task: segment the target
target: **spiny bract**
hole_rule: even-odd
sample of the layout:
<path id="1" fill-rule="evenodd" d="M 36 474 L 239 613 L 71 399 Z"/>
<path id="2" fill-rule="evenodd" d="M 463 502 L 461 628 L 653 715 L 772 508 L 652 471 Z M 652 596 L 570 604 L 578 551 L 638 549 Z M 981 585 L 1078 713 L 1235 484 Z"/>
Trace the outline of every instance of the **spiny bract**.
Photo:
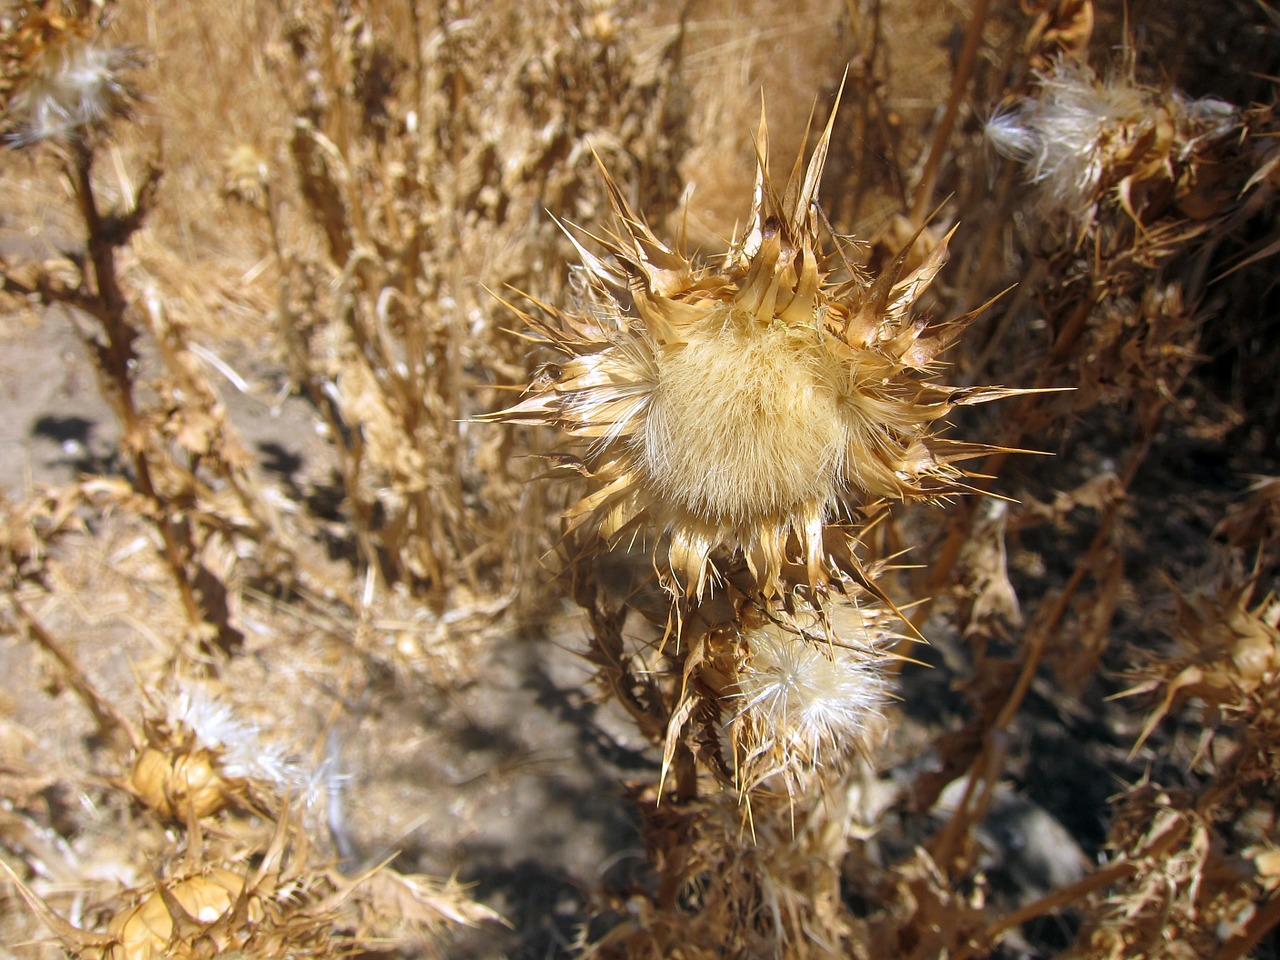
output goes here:
<path id="1" fill-rule="evenodd" d="M 585 455 L 561 461 L 591 478 L 592 490 L 569 513 L 570 527 L 593 524 L 609 542 L 635 535 L 653 538 L 658 568 L 672 593 L 700 596 L 721 570 L 714 565 L 740 551 L 761 594 L 780 594 L 796 578 L 820 590 L 838 574 L 823 527 L 857 506 L 886 499 L 935 498 L 964 488 L 957 462 L 987 452 L 989 447 L 937 439 L 931 430 L 955 405 L 991 400 L 1015 390 L 940 386 L 927 378 L 937 355 L 977 313 L 931 327 L 910 310 L 946 259 L 945 237 L 915 270 L 903 276 L 906 250 L 873 283 L 856 276 L 838 254 L 823 248 L 816 198 L 832 131 L 829 123 L 805 169 L 799 159 L 780 198 L 768 176 L 767 128 L 762 118 L 758 139 L 758 170 L 749 227 L 720 264 L 702 265 L 659 241 L 605 174 L 618 228 L 607 240 L 591 236 L 610 256 L 598 258 L 571 236 L 583 261 L 584 295 L 578 309 L 523 319 L 567 358 L 542 370 L 521 402 L 489 419 L 556 426 L 586 442 Z M 785 573 L 789 564 L 801 564 L 804 574 Z"/>

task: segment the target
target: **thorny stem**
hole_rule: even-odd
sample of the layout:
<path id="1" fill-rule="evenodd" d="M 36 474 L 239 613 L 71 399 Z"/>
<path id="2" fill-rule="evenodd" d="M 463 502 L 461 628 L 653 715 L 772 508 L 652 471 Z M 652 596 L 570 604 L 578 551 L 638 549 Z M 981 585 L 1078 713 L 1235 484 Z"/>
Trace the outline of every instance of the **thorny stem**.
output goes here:
<path id="1" fill-rule="evenodd" d="M 86 228 L 89 258 L 92 266 L 95 292 L 93 310 L 106 338 L 105 346 L 83 333 L 98 357 L 97 372 L 105 381 L 107 395 L 114 398 L 131 452 L 138 490 L 157 507 L 156 524 L 163 542 L 163 554 L 177 585 L 188 622 L 193 626 L 205 621 L 189 575 L 188 565 L 195 552 L 186 522 L 176 520 L 170 504 L 159 493 L 153 479 L 134 396 L 133 369 L 139 359 L 135 347 L 139 332 L 126 318 L 127 302 L 117 280 L 115 252 L 141 225 L 151 195 L 159 181 L 159 169 L 152 168 L 134 200 L 133 209 L 126 215 L 103 215 L 98 205 L 92 181 L 93 150 L 90 145 L 78 141 L 73 147 L 71 178 L 76 201 Z"/>
<path id="2" fill-rule="evenodd" d="M 953 77 L 949 96 L 934 134 L 915 195 L 909 218 L 914 225 L 919 225 L 932 206 L 932 199 L 942 158 L 947 148 L 960 106 L 975 66 L 992 0 L 978 0 L 966 31 L 964 43 Z"/>

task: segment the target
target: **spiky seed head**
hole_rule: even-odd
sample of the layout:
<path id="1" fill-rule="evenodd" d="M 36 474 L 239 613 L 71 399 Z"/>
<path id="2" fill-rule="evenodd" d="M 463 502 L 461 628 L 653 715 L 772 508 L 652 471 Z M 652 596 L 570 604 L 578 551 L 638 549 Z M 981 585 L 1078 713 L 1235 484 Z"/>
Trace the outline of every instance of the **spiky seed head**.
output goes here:
<path id="1" fill-rule="evenodd" d="M 215 868 L 165 886 L 163 895 L 159 885 L 134 906 L 114 916 L 108 924 L 108 933 L 118 941 L 105 952 L 105 960 L 152 960 L 157 957 L 195 955 L 189 946 L 174 936 L 175 928 L 174 903 L 179 908 L 179 918 L 194 922 L 200 927 L 208 927 L 229 916 L 245 890 L 244 878 L 235 872 L 220 868 Z"/>
<path id="2" fill-rule="evenodd" d="M 192 812 L 198 818 L 212 815 L 249 795 L 299 796 L 308 807 L 327 786 L 321 781 L 325 771 L 308 771 L 287 757 L 276 745 L 262 743 L 257 728 L 237 718 L 229 705 L 203 686 L 193 685 L 178 691 L 168 701 L 164 718 L 153 718 L 146 724 L 147 744 L 138 750 L 126 785 L 140 801 L 164 818 L 185 822 Z"/>
<path id="3" fill-rule="evenodd" d="M 929 379 L 938 354 L 973 316 L 930 327 L 911 311 L 947 256 L 945 238 L 917 269 L 903 276 L 905 253 L 872 282 L 850 275 L 836 251 L 825 249 L 816 199 L 831 132 L 828 124 L 806 168 L 799 160 L 781 197 L 768 176 L 768 129 L 761 119 L 758 170 L 748 229 L 721 263 L 702 264 L 660 241 L 632 210 L 606 172 L 605 177 L 618 227 L 608 239 L 591 238 L 608 252 L 599 258 L 570 233 L 582 259 L 583 294 L 579 308 L 524 319 L 565 356 L 563 362 L 545 367 L 521 402 L 489 419 L 558 426 L 585 444 L 585 455 L 561 460 L 592 479 L 592 490 L 567 514 L 571 526 L 592 525 L 608 540 L 634 535 L 651 536 L 671 592 L 701 596 L 714 575 L 713 553 L 740 551 L 764 596 L 784 591 L 784 566 L 799 564 L 810 587 L 821 587 L 834 576 L 824 544 L 824 525 L 854 507 L 882 499 L 939 498 L 964 487 L 957 462 L 990 449 L 938 439 L 934 429 L 955 405 L 993 399 L 1013 391 L 942 386 Z"/>
<path id="4" fill-rule="evenodd" d="M 401 944 L 420 948 L 445 924 L 475 925 L 500 918 L 493 911 L 468 899 L 464 885 L 417 875 L 402 876 L 383 864 L 356 876 L 346 875 L 331 864 L 314 860 L 307 830 L 294 827 L 286 813 L 276 820 L 272 837 L 266 847 L 206 860 L 208 849 L 199 838 L 189 841 L 181 869 L 126 894 L 131 904 L 110 917 L 104 933 L 85 931 L 60 916 L 0 859 L 0 873 L 6 874 L 22 898 L 69 952 L 82 960 L 189 960 L 242 957 L 258 960 L 322 960 L 386 952 Z"/>

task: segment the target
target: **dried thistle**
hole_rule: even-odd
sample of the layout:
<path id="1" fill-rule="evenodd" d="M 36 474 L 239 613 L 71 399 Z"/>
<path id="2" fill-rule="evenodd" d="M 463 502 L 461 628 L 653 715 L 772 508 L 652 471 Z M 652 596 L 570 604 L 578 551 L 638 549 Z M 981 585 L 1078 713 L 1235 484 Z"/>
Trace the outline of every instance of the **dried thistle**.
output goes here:
<path id="1" fill-rule="evenodd" d="M 489 909 L 467 898 L 464 885 L 419 875 L 402 875 L 383 864 L 352 878 L 315 857 L 307 835 L 284 815 L 275 822 L 271 840 L 254 852 L 249 865 L 242 854 L 230 857 L 208 851 L 198 836 L 190 839 L 183 863 L 146 886 L 126 893 L 129 905 L 112 913 L 102 933 L 83 930 L 58 914 L 3 861 L 0 865 L 29 907 L 69 951 L 84 960 L 198 960 L 209 957 L 291 958 L 399 955 L 401 946 L 412 946 L 435 957 L 448 928 L 502 920 Z"/>
<path id="2" fill-rule="evenodd" d="M 1024 47 L 1030 55 L 1032 64 L 1039 68 L 1046 68 L 1059 58 L 1081 59 L 1085 54 L 1094 29 L 1095 15 L 1093 0 L 1058 0 L 1046 3 L 1029 3 L 1024 0 L 1021 6 L 1024 12 L 1034 13 L 1035 18 L 1024 42 Z"/>
<path id="3" fill-rule="evenodd" d="M 562 461 L 590 478 L 591 490 L 568 514 L 571 525 L 588 524 L 610 542 L 656 533 L 655 561 L 671 593 L 700 597 L 722 573 L 717 551 L 740 552 L 763 596 L 785 592 L 784 566 L 800 562 L 807 586 L 821 590 L 840 574 L 824 541 L 824 527 L 858 507 L 883 500 L 938 499 L 966 488 L 958 462 L 988 452 L 988 447 L 940 439 L 936 427 L 954 407 L 1008 396 L 1007 388 L 954 388 L 931 381 L 939 353 L 977 313 L 932 327 L 911 310 L 945 261 L 945 239 L 914 272 L 902 276 L 906 251 L 872 283 L 841 269 L 844 259 L 824 247 L 816 199 L 832 128 L 824 129 L 806 169 L 798 161 L 781 198 L 769 179 L 767 126 L 761 120 L 755 194 L 747 233 L 719 264 L 703 265 L 658 240 L 606 176 L 618 230 L 602 244 L 610 259 L 599 258 L 578 244 L 584 290 L 578 309 L 525 320 L 566 358 L 543 368 L 520 403 L 490 416 L 495 421 L 556 425 L 586 444 L 585 455 Z"/>
<path id="4" fill-rule="evenodd" d="M 191 814 L 198 818 L 211 815 L 233 804 L 280 807 L 285 796 L 302 794 L 304 806 L 313 803 L 321 777 L 308 772 L 273 745 L 262 743 L 257 728 L 236 718 L 230 706 L 203 687 L 195 686 L 179 692 L 168 704 L 165 718 L 146 723 L 147 743 L 137 750 L 126 786 L 145 804 L 162 817 L 185 823 Z"/>
<path id="5" fill-rule="evenodd" d="M 65 946 L 83 960 L 148 960 L 165 957 L 181 960 L 228 955 L 235 951 L 255 957 L 335 957 L 350 953 L 350 941 L 334 932 L 341 897 L 335 899 L 324 873 L 311 862 L 305 833 L 290 845 L 291 828 L 282 817 L 256 868 L 219 857 L 207 857 L 199 841 L 193 841 L 181 866 L 142 889 L 130 891 L 130 905 L 112 914 L 103 933 L 84 931 L 58 915 L 10 871 L 22 897 Z"/>
<path id="6" fill-rule="evenodd" d="M 1140 673 L 1147 678 L 1127 693 L 1163 690 L 1163 699 L 1149 717 L 1137 742 L 1140 747 L 1174 706 L 1194 698 L 1220 719 L 1247 720 L 1250 728 L 1260 732 L 1275 720 L 1277 703 L 1271 693 L 1280 670 L 1280 604 L 1271 595 L 1251 606 L 1255 583 L 1250 579 L 1242 583 L 1224 584 L 1210 595 L 1189 595 L 1176 591 L 1177 614 L 1173 629 L 1175 648 L 1168 656 L 1150 655 Z"/>
<path id="7" fill-rule="evenodd" d="M 5 69 L 0 89 L 7 102 L 0 119 L 2 141 L 21 148 L 48 141 L 81 139 L 114 118 L 127 116 L 140 95 L 125 74 L 145 64 L 143 53 L 137 47 L 104 45 L 96 35 L 95 23 L 90 17 L 56 11 L 54 4 L 23 0 L 8 18 L 0 37 L 0 61 Z"/>
<path id="8" fill-rule="evenodd" d="M 729 792 L 701 798 L 685 807 L 656 806 L 647 795 L 641 805 L 649 850 L 664 877 L 656 898 L 636 893 L 625 904 L 625 919 L 585 948 L 585 956 L 596 958 L 777 958 L 816 960 L 869 956 L 855 935 L 855 922 L 841 898 L 841 867 L 850 848 L 852 813 L 844 789 L 819 789 L 793 803 L 775 803 L 765 816 L 754 816 L 746 823 L 740 798 Z"/>
<path id="9" fill-rule="evenodd" d="M 1231 950 L 1239 928 L 1246 925 L 1255 912 L 1254 900 L 1259 894 L 1248 862 L 1225 856 L 1221 833 L 1187 793 L 1141 782 L 1116 799 L 1116 815 L 1109 839 L 1116 867 L 1126 866 L 1124 881 L 1117 883 L 1086 917 L 1072 954 L 1110 960 L 1139 956 L 1162 957 L 1184 960 L 1205 956 L 1238 957 L 1248 952 Z"/>
<path id="10" fill-rule="evenodd" d="M 867 743 L 881 723 L 880 710 L 888 694 L 881 667 L 887 656 L 884 648 L 897 637 L 888 627 L 890 617 L 881 607 L 845 604 L 835 608 L 832 614 L 843 614 L 835 625 L 824 624 L 814 614 L 801 624 L 770 620 L 742 632 L 744 655 L 731 691 L 737 710 L 730 723 L 731 735 L 738 748 L 738 784 L 746 792 L 778 775 L 787 794 L 801 797 L 815 773 L 841 771 L 854 751 Z"/>
<path id="11" fill-rule="evenodd" d="M 1037 187 L 1045 209 L 1061 211 L 1087 225 L 1096 219 L 1099 205 L 1111 195 L 1133 217 L 1144 221 L 1172 201 L 1181 214 L 1199 220 L 1216 213 L 1233 195 L 1221 189 L 1222 171 L 1208 161 L 1213 148 L 1230 142 L 1241 131 L 1242 115 L 1233 105 L 1214 98 L 1189 99 L 1176 92 L 1147 88 L 1125 78 L 1102 80 L 1086 64 L 1061 59 L 1039 74 L 1035 92 L 994 113 L 985 126 L 987 139 L 999 153 L 1024 165 L 1027 179 Z"/>

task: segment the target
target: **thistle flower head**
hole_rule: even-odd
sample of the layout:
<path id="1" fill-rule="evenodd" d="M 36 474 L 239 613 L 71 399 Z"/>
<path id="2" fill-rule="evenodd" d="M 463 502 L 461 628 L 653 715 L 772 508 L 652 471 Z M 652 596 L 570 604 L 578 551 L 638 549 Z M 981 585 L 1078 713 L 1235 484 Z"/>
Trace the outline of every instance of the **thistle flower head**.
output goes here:
<path id="1" fill-rule="evenodd" d="M 887 684 L 881 668 L 888 655 L 884 648 L 897 637 L 888 628 L 889 616 L 879 607 L 862 608 L 848 603 L 835 609 L 842 615 L 838 624 L 822 623 L 817 616 L 789 623 L 774 621 L 744 631 L 745 656 L 731 695 L 737 700 L 737 711 L 730 723 L 732 738 L 738 746 L 740 786 L 746 791 L 776 774 L 792 794 L 796 794 L 807 776 L 821 767 L 836 765 L 865 743 L 880 718 L 880 709 L 887 697 Z"/>
<path id="2" fill-rule="evenodd" d="M 1104 82 L 1085 64 L 1063 59 L 1038 76 L 1036 93 L 996 111 L 986 123 L 985 136 L 997 152 L 1024 165 L 1028 180 L 1039 188 L 1045 207 L 1084 217 L 1091 213 L 1102 196 L 1115 188 L 1130 208 L 1137 206 L 1132 197 L 1144 186 L 1155 181 L 1173 182 L 1176 188 L 1191 189 L 1194 178 L 1183 177 L 1181 171 L 1204 143 L 1222 138 L 1238 125 L 1240 115 L 1232 106 L 1216 99 L 1189 100 L 1178 95 L 1145 88 L 1123 78 Z"/>
<path id="3" fill-rule="evenodd" d="M 945 239 L 915 271 L 903 276 L 905 253 L 873 282 L 849 276 L 836 252 L 825 248 L 816 200 L 832 127 L 828 125 L 806 167 L 798 161 L 781 197 L 768 176 L 768 131 L 762 120 L 758 137 L 759 164 L 748 228 L 721 263 L 702 264 L 660 241 L 632 210 L 615 184 L 605 175 L 618 227 L 608 239 L 591 238 L 608 252 L 599 258 L 571 235 L 582 259 L 583 296 L 578 308 L 527 321 L 565 356 L 562 362 L 545 367 L 520 403 L 490 419 L 558 426 L 584 444 L 583 454 L 561 460 L 591 478 L 593 488 L 568 514 L 570 525 L 591 524 L 607 539 L 653 535 L 658 566 L 672 592 L 700 596 L 717 572 L 712 555 L 740 553 L 765 596 L 785 590 L 784 567 L 798 563 L 809 586 L 820 587 L 834 576 L 824 541 L 824 526 L 851 508 L 885 499 L 938 498 L 964 487 L 956 462 L 988 449 L 937 439 L 933 428 L 957 404 L 993 399 L 1011 391 L 946 387 L 928 379 L 939 352 L 972 317 L 930 327 L 911 311 L 946 259 Z"/>
<path id="4" fill-rule="evenodd" d="M 21 3 L 19 13 L 0 46 L 5 69 L 0 92 L 7 93 L 7 103 L 0 121 L 4 141 L 21 148 L 47 141 L 63 141 L 82 138 L 114 117 L 126 116 L 139 97 L 125 73 L 143 64 L 143 58 L 138 48 L 105 46 L 93 39 L 90 21 L 48 13 L 41 4 Z"/>

